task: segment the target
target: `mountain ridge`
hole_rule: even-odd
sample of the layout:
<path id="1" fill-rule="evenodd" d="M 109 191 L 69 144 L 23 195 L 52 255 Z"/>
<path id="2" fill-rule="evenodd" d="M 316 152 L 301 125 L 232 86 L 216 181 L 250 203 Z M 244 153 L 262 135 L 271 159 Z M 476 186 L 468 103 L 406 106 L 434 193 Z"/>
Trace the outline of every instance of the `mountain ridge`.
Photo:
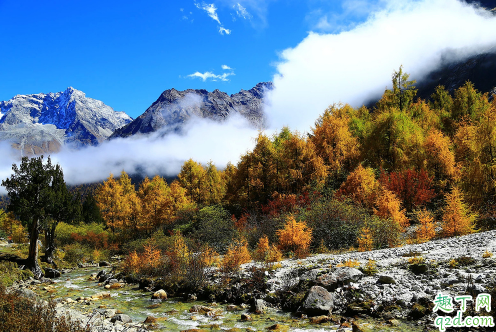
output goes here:
<path id="1" fill-rule="evenodd" d="M 123 127 L 116 130 L 109 138 L 127 137 L 139 134 L 146 134 L 160 130 L 163 135 L 172 132 L 180 132 L 183 126 L 190 118 L 195 117 L 207 118 L 217 121 L 223 121 L 233 114 L 238 113 L 249 121 L 253 126 L 262 128 L 264 124 L 263 103 L 263 99 L 267 91 L 272 90 L 273 86 L 272 82 L 261 82 L 254 87 L 248 90 L 241 89 L 240 92 L 230 95 L 217 89 L 211 92 L 204 89 L 188 89 L 180 91 L 173 88 L 165 90 L 159 97 L 145 112 L 130 123 Z"/>
<path id="2" fill-rule="evenodd" d="M 76 148 L 92 145 L 97 145 L 105 140 L 118 128 L 132 121 L 132 118 L 123 112 L 116 112 L 109 106 L 98 100 L 86 97 L 85 92 L 69 87 L 65 91 L 47 94 L 43 93 L 24 95 L 17 95 L 6 101 L 0 101 L 0 140 L 11 142 L 14 147 L 29 155 L 51 152 L 57 152 L 64 145 L 69 145 Z"/>

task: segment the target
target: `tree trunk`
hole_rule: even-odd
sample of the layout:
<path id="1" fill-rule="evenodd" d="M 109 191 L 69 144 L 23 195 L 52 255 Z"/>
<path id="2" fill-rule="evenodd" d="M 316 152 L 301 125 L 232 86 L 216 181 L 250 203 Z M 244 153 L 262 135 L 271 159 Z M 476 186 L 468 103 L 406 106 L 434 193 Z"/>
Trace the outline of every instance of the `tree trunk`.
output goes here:
<path id="1" fill-rule="evenodd" d="M 55 231 L 57 224 L 58 223 L 53 222 L 53 224 L 48 227 L 45 231 L 45 254 L 44 261 L 54 266 L 54 268 L 57 268 L 57 266 L 53 259 L 53 255 L 55 250 L 54 238 L 55 240 Z"/>
<path id="2" fill-rule="evenodd" d="M 32 224 L 30 235 L 30 241 L 28 258 L 26 260 L 26 267 L 30 269 L 33 273 L 36 279 L 40 279 L 43 275 L 43 273 L 38 263 L 38 249 L 39 227 L 39 223 L 38 219 L 35 219 Z"/>

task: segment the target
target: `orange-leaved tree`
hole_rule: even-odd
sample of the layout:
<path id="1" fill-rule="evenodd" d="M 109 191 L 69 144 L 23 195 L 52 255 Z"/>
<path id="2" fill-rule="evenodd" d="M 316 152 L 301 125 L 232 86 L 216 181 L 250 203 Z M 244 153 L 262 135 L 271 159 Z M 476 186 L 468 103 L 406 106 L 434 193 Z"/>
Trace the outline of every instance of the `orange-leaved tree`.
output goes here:
<path id="1" fill-rule="evenodd" d="M 434 218 L 431 212 L 424 209 L 422 209 L 416 212 L 419 225 L 417 229 L 416 234 L 417 241 L 421 243 L 426 242 L 430 240 L 435 237 L 435 229 Z"/>
<path id="2" fill-rule="evenodd" d="M 358 140 L 350 130 L 350 123 L 351 119 L 350 114 L 355 111 L 348 105 L 332 105 L 316 122 L 311 139 L 314 144 L 318 156 L 320 156 L 328 166 L 330 175 L 334 176 L 338 176 L 343 173 L 352 171 L 355 167 L 360 155 L 360 146 Z"/>
<path id="3" fill-rule="evenodd" d="M 242 239 L 241 240 L 233 242 L 228 248 L 227 252 L 224 256 L 221 264 L 223 271 L 228 273 L 233 272 L 237 272 L 239 269 L 241 264 L 247 263 L 251 261 L 251 257 L 246 240 Z"/>
<path id="4" fill-rule="evenodd" d="M 282 254 L 278 248 L 274 244 L 270 245 L 268 237 L 265 235 L 260 238 L 255 251 L 254 256 L 255 260 L 262 261 L 267 263 L 271 263 L 279 261 L 282 259 Z"/>
<path id="5" fill-rule="evenodd" d="M 305 257 L 308 253 L 310 244 L 312 240 L 312 229 L 303 221 L 299 222 L 295 219 L 293 215 L 289 215 L 286 220 L 286 222 L 283 229 L 278 230 L 276 233 L 278 237 L 279 241 L 279 245 L 282 250 L 287 253 L 291 252 L 298 257 Z"/>
<path id="6" fill-rule="evenodd" d="M 374 210 L 374 214 L 384 219 L 390 219 L 399 226 L 401 231 L 406 227 L 409 226 L 409 221 L 405 214 L 405 210 L 401 208 L 401 200 L 391 191 L 383 188 L 377 197 L 376 202 L 376 207 Z"/>
<path id="7" fill-rule="evenodd" d="M 370 167 L 365 168 L 360 164 L 352 173 L 350 173 L 345 182 L 340 187 L 340 188 L 336 194 L 337 197 L 346 196 L 352 199 L 355 204 L 371 209 L 373 208 L 380 185 L 375 177 L 374 170 Z"/>
<path id="8" fill-rule="evenodd" d="M 446 236 L 456 236 L 469 234 L 475 232 L 475 221 L 478 217 L 477 213 L 471 211 L 464 201 L 462 192 L 455 186 L 450 193 L 446 195 L 446 205 L 443 210 L 443 214 L 442 218 L 443 222 L 443 234 Z"/>

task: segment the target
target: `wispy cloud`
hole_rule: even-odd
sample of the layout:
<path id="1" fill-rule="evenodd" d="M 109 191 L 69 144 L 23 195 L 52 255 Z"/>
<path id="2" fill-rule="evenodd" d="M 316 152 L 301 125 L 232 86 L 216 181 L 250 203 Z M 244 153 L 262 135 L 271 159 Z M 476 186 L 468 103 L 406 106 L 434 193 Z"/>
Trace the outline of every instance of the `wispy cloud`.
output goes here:
<path id="1" fill-rule="evenodd" d="M 210 4 L 204 3 L 206 2 L 199 3 L 195 2 L 195 6 L 199 9 L 204 10 L 208 15 L 210 17 L 219 24 L 219 33 L 222 35 L 227 34 L 225 35 L 229 35 L 231 34 L 231 30 L 224 27 L 221 22 L 218 16 L 217 12 L 217 8 L 214 3 Z"/>
<path id="2" fill-rule="evenodd" d="M 199 72 L 198 71 L 192 74 L 188 75 L 187 76 L 187 77 L 192 78 L 199 78 L 204 82 L 210 79 L 213 81 L 229 81 L 229 76 L 235 76 L 234 72 L 232 68 L 224 64 L 220 67 L 224 70 L 228 70 L 231 72 L 226 72 L 220 75 L 214 74 L 213 72 L 209 71 L 203 73 Z"/>
<path id="3" fill-rule="evenodd" d="M 236 74 L 232 73 L 225 73 L 221 75 L 217 75 L 211 72 L 208 71 L 204 73 L 196 72 L 192 74 L 188 75 L 188 77 L 193 78 L 199 78 L 203 80 L 204 82 L 209 79 L 212 79 L 212 81 L 219 81 L 217 80 L 225 81 L 229 81 L 228 77 Z"/>
<path id="4" fill-rule="evenodd" d="M 217 0 L 216 3 L 220 3 L 228 7 L 232 10 L 231 15 L 234 21 L 238 17 L 248 20 L 252 26 L 256 29 L 263 29 L 268 26 L 268 22 L 267 18 L 270 4 L 276 0 Z"/>
<path id="5" fill-rule="evenodd" d="M 225 27 L 220 26 L 219 28 L 219 32 L 221 35 L 225 34 L 229 35 L 231 34 L 231 30 L 229 29 L 223 28 Z"/>
<path id="6" fill-rule="evenodd" d="M 199 3 L 195 3 L 195 6 L 199 9 L 201 9 L 205 11 L 209 16 L 210 17 L 219 24 L 221 25 L 221 23 L 218 17 L 217 10 L 217 9 L 213 3 L 211 4 L 207 4 L 203 2 L 201 4 Z"/>
<path id="7" fill-rule="evenodd" d="M 245 7 L 243 7 L 240 3 L 236 3 L 238 4 L 233 5 L 233 7 L 238 17 L 245 19 L 251 19 L 252 17 Z"/>

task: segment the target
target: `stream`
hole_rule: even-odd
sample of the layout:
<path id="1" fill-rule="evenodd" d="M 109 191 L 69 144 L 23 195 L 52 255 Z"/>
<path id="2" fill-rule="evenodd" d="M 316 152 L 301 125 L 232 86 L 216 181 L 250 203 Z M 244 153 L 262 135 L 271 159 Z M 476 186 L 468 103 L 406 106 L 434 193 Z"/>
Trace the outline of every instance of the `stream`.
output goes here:
<path id="1" fill-rule="evenodd" d="M 88 297 L 104 292 L 110 293 L 111 297 L 92 301 L 83 301 L 75 303 L 64 303 L 64 307 L 75 309 L 89 316 L 96 309 L 114 309 L 130 316 L 135 323 L 143 322 L 150 316 L 157 319 L 154 330 L 161 331 L 181 331 L 191 329 L 247 331 L 260 331 L 276 324 L 282 325 L 278 331 L 311 331 L 315 332 L 326 331 L 352 331 L 351 327 L 341 327 L 331 322 L 311 326 L 308 319 L 298 319 L 285 312 L 274 309 L 270 309 L 263 315 L 252 314 L 238 306 L 236 311 L 228 311 L 228 304 L 214 304 L 200 301 L 184 302 L 180 299 L 171 298 L 163 301 L 151 299 L 151 293 L 139 290 L 137 285 L 130 285 L 117 289 L 106 289 L 102 286 L 98 286 L 98 281 L 89 281 L 90 275 L 106 268 L 90 268 L 76 269 L 53 280 L 53 284 L 37 284 L 33 290 L 44 299 L 70 298 L 75 301 L 78 297 Z M 374 325 L 374 330 L 381 331 L 421 331 L 421 327 L 415 327 L 409 324 L 402 323 L 395 327 Z M 189 309 L 196 304 L 216 309 L 208 314 L 190 313 Z M 242 321 L 240 315 L 244 313 L 248 314 L 254 319 L 251 321 Z"/>

